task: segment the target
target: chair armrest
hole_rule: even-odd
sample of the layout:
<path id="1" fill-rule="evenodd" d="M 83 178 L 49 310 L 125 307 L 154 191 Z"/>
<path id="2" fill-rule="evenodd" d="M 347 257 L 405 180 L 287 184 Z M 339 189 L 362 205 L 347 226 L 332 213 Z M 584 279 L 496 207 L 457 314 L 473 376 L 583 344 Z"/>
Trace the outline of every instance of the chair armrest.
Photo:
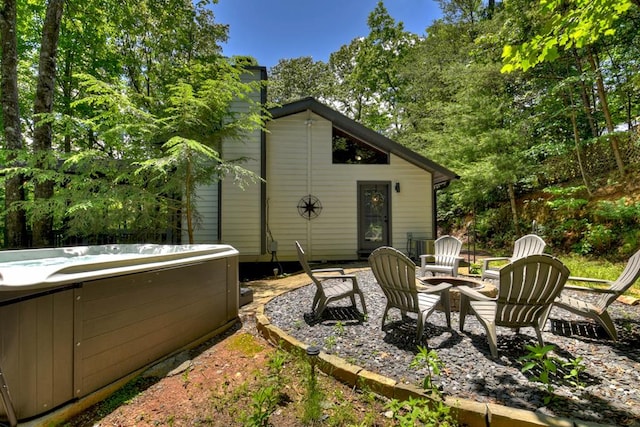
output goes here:
<path id="1" fill-rule="evenodd" d="M 341 274 L 345 274 L 343 268 L 336 267 L 336 268 L 313 269 L 311 270 L 313 274 L 314 273 L 335 273 L 337 272 Z"/>
<path id="2" fill-rule="evenodd" d="M 437 285 L 429 285 L 422 283 L 419 284 L 422 285 L 416 289 L 420 293 L 433 293 L 440 292 L 444 290 L 446 290 L 452 287 L 452 285 L 448 283 L 444 282 Z"/>
<path id="3" fill-rule="evenodd" d="M 489 263 L 495 261 L 508 261 L 511 259 L 507 257 L 491 257 L 489 258 L 485 258 L 483 261 L 483 265 L 482 270 L 486 270 L 489 269 Z"/>
<path id="4" fill-rule="evenodd" d="M 594 288 L 585 287 L 579 286 L 569 285 L 565 285 L 562 290 L 569 290 L 585 292 L 600 293 L 618 293 L 615 291 L 610 290 L 612 289 Z"/>
<path id="5" fill-rule="evenodd" d="M 495 298 L 489 297 L 485 295 L 480 293 L 469 287 L 464 285 L 462 286 L 457 286 L 456 289 L 462 294 L 463 294 L 468 297 L 472 300 L 489 301 L 495 301 Z"/>
<path id="6" fill-rule="evenodd" d="M 318 276 L 318 279 L 326 280 L 333 279 L 349 279 L 357 281 L 356 275 L 350 274 L 326 274 L 328 275 L 323 274 L 323 275 Z"/>
<path id="7" fill-rule="evenodd" d="M 594 283 L 598 283 L 610 285 L 612 283 L 609 281 L 604 279 L 590 278 L 585 277 L 569 276 L 567 280 L 570 281 L 587 282 Z"/>

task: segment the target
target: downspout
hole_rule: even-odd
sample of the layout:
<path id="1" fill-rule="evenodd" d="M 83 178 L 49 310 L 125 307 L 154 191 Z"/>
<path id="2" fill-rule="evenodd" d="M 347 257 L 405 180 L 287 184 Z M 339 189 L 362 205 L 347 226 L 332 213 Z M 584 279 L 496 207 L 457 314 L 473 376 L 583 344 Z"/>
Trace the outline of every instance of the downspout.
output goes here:
<path id="1" fill-rule="evenodd" d="M 266 129 L 262 128 L 260 132 L 260 175 L 263 180 L 260 184 L 260 235 L 261 254 L 267 254 L 267 198 L 266 167 L 267 163 L 266 156 L 267 151 L 266 142 Z M 267 104 L 267 90 L 266 85 L 261 85 L 260 98 L 261 107 Z M 260 81 L 267 81 L 267 73 L 266 68 L 261 67 L 260 72 Z M 265 112 L 260 113 L 264 116 Z"/>

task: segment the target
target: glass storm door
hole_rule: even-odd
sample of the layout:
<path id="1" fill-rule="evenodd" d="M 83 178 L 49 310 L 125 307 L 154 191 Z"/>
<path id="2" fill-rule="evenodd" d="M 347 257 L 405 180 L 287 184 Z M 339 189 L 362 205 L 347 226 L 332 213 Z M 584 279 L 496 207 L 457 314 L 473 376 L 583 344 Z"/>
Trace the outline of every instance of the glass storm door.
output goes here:
<path id="1" fill-rule="evenodd" d="M 358 182 L 358 210 L 359 222 L 358 226 L 359 248 L 359 254 L 362 256 L 367 256 L 376 248 L 389 245 L 390 187 L 391 182 Z"/>

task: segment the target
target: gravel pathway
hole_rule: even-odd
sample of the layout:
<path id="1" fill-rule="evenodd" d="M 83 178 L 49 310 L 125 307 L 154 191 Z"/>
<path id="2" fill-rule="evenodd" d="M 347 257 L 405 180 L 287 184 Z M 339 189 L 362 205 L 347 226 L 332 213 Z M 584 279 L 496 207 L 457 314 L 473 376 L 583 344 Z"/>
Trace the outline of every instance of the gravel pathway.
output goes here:
<path id="1" fill-rule="evenodd" d="M 315 288 L 306 286 L 277 297 L 266 305 L 265 313 L 273 324 L 304 343 L 321 346 L 324 351 L 337 355 L 350 362 L 398 381 L 420 385 L 427 372 L 425 368 L 420 369 L 410 368 L 410 364 L 417 352 L 417 344 L 434 349 L 445 366 L 444 372 L 435 380 L 445 395 L 536 411 L 555 416 L 562 416 L 606 424 L 640 427 L 640 306 L 631 306 L 615 302 L 609 309 L 619 332 L 619 342 L 608 340 L 603 329 L 584 319 L 565 311 L 554 308 L 543 334 L 544 341 L 557 347 L 552 355 L 565 362 L 581 357 L 585 369 L 579 377 L 583 387 L 575 387 L 563 378 L 566 368 L 550 382 L 554 387 L 552 403 L 545 405 L 544 400 L 548 394 L 542 389 L 542 384 L 530 381 L 521 371 L 523 362 L 518 359 L 528 353 L 523 346 L 537 344 L 534 329 L 525 327 L 519 335 L 507 328 L 498 328 L 499 359 L 491 359 L 484 329 L 474 316 L 467 316 L 464 333 L 458 330 L 458 312 L 451 313 L 452 329 L 447 328 L 444 314 L 436 310 L 428 319 L 421 344 L 415 341 L 415 321 L 402 323 L 398 309 L 390 310 L 386 331 L 381 330 L 381 320 L 386 300 L 369 269 L 357 273 L 359 284 L 364 293 L 368 311 L 367 319 L 362 322 L 360 312 L 348 307 L 349 299 L 335 302 L 326 310 L 321 321 L 314 321 L 309 314 Z"/>

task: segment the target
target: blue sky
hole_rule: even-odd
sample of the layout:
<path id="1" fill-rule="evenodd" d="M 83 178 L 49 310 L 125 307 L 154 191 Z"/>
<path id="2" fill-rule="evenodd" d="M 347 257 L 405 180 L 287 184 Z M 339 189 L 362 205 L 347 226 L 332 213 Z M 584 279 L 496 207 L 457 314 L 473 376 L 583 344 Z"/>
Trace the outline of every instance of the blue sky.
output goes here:
<path id="1" fill-rule="evenodd" d="M 301 0 L 221 0 L 212 7 L 216 22 L 230 25 L 229 42 L 223 45 L 223 53 L 228 56 L 239 55 L 249 55 L 255 57 L 262 66 L 273 67 L 279 59 L 310 56 L 316 61 L 328 61 L 329 55 L 355 38 L 368 35 L 367 17 L 377 4 L 378 0 L 323 0 L 319 1 Z M 421 35 L 425 34 L 425 29 L 436 19 L 442 17 L 438 4 L 435 0 L 386 0 L 384 3 L 389 13 L 397 22 L 402 21 L 406 30 Z"/>

